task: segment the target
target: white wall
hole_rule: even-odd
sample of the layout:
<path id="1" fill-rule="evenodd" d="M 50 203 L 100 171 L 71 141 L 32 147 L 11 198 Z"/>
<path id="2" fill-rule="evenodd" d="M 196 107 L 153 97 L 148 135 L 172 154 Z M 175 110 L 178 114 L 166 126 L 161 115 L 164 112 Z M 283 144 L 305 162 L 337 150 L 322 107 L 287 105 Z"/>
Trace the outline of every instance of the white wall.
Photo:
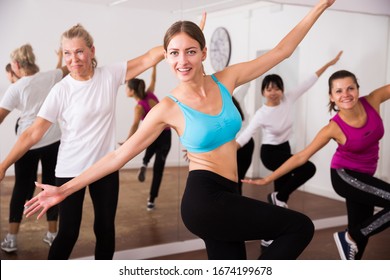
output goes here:
<path id="1" fill-rule="evenodd" d="M 294 58 L 298 60 L 298 64 L 287 72 L 281 74 L 285 81 L 292 81 L 286 84 L 286 89 L 293 87 L 297 73 L 300 81 L 317 70 L 336 55 L 341 49 L 345 52 L 338 64 L 328 69 L 314 86 L 301 98 L 296 106 L 295 125 L 294 137 L 291 142 L 293 151 L 298 151 L 310 142 L 318 131 L 328 122 L 331 117 L 327 111 L 328 95 L 327 79 L 335 70 L 346 69 L 356 74 L 359 80 L 361 95 L 365 95 L 374 89 L 390 82 L 388 70 L 389 66 L 389 17 L 383 16 L 376 16 L 334 11 L 326 11 L 300 45 Z M 258 51 L 266 50 L 274 47 L 285 34 L 310 10 L 305 7 L 259 3 L 230 10 L 209 14 L 205 32 L 208 42 L 213 30 L 220 25 L 226 27 L 230 33 L 233 51 L 231 59 L 231 64 L 256 57 Z M 340 198 L 331 187 L 329 171 L 330 161 L 336 147 L 336 143 L 330 143 L 311 159 L 317 167 L 317 173 L 302 189 L 314 193 L 335 198 Z M 380 164 L 376 175 L 389 182 L 390 166 L 390 118 L 390 101 L 382 107 L 382 116 L 384 120 L 386 133 L 381 143 Z M 248 95 L 245 99 L 244 105 L 248 111 L 253 113 L 261 104 L 261 95 L 256 86 L 257 81 L 253 81 L 249 89 Z M 269 172 L 260 164 L 258 149 L 254 152 L 252 165 L 247 176 L 263 176 Z M 206 72 L 213 72 L 211 65 L 206 63 Z M 260 144 L 260 136 L 255 139 L 257 148 Z"/>
<path id="2" fill-rule="evenodd" d="M 52 69 L 56 62 L 55 50 L 58 46 L 61 33 L 76 23 L 81 23 L 93 34 L 97 51 L 97 57 L 100 65 L 128 59 L 137 56 L 153 46 L 162 43 L 163 35 L 170 24 L 181 17 L 195 21 L 199 19 L 198 15 L 185 15 L 126 9 L 119 7 L 110 8 L 103 6 L 63 1 L 37 0 L 1 0 L 0 5 L 0 37 L 3 41 L 0 45 L 0 64 L 5 66 L 9 59 L 9 53 L 15 48 L 27 42 L 32 43 L 42 71 Z M 290 87 L 317 69 L 336 55 L 339 50 L 344 50 L 343 56 L 339 63 L 327 71 L 313 88 L 297 103 L 296 128 L 295 138 L 292 140 L 294 152 L 308 144 L 319 129 L 328 122 L 330 116 L 327 112 L 327 79 L 332 72 L 341 69 L 347 69 L 355 73 L 359 79 L 362 96 L 390 81 L 389 18 L 382 16 L 375 16 L 327 10 L 299 47 L 297 73 L 290 73 L 300 79 L 291 79 Z M 258 3 L 229 10 L 209 14 L 204 32 L 208 43 L 214 29 L 219 26 L 224 26 L 230 31 L 233 47 L 231 64 L 254 58 L 259 51 L 270 49 L 300 20 L 309 9 L 305 7 Z M 311 192 L 337 198 L 331 187 L 329 172 L 330 159 L 336 144 L 331 143 L 312 158 L 318 169 L 317 174 L 306 185 L 304 189 Z M 390 101 L 382 107 L 382 113 L 385 123 L 386 134 L 381 144 L 381 157 L 377 177 L 390 181 Z M 134 101 L 126 98 L 123 87 L 118 94 L 117 132 L 119 141 L 125 138 L 131 122 Z M 0 161 L 6 155 L 15 141 L 14 128 L 17 112 L 13 112 L 0 127 Z M 158 65 L 158 72 L 156 93 L 161 98 L 177 83 L 164 61 Z M 250 87 L 243 104 L 251 115 L 261 104 L 255 80 Z M 183 164 L 180 144 L 174 135 L 172 148 L 168 160 L 169 165 Z M 5 75 L 0 75 L 0 98 L 8 85 Z M 267 170 L 261 166 L 258 170 L 251 169 L 249 175 L 264 175 Z M 138 156 L 126 167 L 138 167 L 141 160 Z M 208 74 L 214 72 L 206 59 L 205 69 Z M 140 76 L 148 82 L 150 71 Z M 255 152 L 253 160 L 259 164 L 259 154 Z M 285 80 L 289 80 L 286 74 L 282 74 Z M 258 147 L 260 139 L 256 139 Z M 8 174 L 13 172 L 11 167 Z"/>

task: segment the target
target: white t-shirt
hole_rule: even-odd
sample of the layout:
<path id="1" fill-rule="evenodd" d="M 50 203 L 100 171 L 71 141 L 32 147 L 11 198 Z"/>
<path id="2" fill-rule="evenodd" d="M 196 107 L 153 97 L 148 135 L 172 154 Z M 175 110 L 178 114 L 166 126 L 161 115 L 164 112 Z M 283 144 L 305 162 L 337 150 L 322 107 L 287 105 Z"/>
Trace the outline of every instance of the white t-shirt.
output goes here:
<path id="1" fill-rule="evenodd" d="M 73 79 L 70 74 L 66 77 L 53 88 L 37 115 L 53 123 L 57 121 L 61 128 L 62 134 L 56 169 L 56 177 L 68 178 L 77 176 L 109 152 L 114 150 L 116 145 L 115 136 L 115 120 L 116 100 L 118 89 L 125 81 L 127 67 L 125 63 L 119 63 L 108 66 L 95 68 L 93 77 L 87 81 L 81 81 Z"/>
<path id="2" fill-rule="evenodd" d="M 61 69 L 56 69 L 46 72 L 39 72 L 33 75 L 20 78 L 19 80 L 9 86 L 0 104 L 1 107 L 9 111 L 16 109 L 20 111 L 21 113 L 18 123 L 17 135 L 20 136 L 34 121 L 45 99 L 54 85 L 62 79 L 63 73 Z M 59 141 L 61 134 L 58 124 L 53 124 L 40 141 L 30 149 L 34 149 L 46 146 Z"/>
<path id="3" fill-rule="evenodd" d="M 279 145 L 289 140 L 292 134 L 293 120 L 293 103 L 318 80 L 318 76 L 315 73 L 297 87 L 294 91 L 286 92 L 279 105 L 270 107 L 272 106 L 263 105 L 258 109 L 247 127 L 239 136 L 236 140 L 241 147 L 245 145 L 254 135 L 259 128 L 262 128 L 262 144 Z"/>

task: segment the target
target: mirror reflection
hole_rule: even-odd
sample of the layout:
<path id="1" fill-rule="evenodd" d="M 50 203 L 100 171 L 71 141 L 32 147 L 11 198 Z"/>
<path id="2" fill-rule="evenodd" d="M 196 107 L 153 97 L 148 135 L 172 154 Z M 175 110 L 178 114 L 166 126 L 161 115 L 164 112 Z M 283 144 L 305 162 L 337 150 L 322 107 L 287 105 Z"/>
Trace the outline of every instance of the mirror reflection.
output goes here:
<path id="1" fill-rule="evenodd" d="M 4 66 L 10 61 L 9 53 L 27 43 L 32 46 L 40 72 L 47 72 L 67 65 L 63 57 L 57 56 L 61 34 L 77 23 L 81 23 L 94 39 L 94 50 L 99 67 L 141 56 L 152 47 L 162 44 L 164 33 L 173 22 L 184 19 L 199 23 L 204 10 L 209 12 L 204 32 L 208 49 L 207 56 L 203 63 L 205 74 L 210 75 L 216 71 L 213 60 L 222 63 L 211 44 L 214 32 L 222 27 L 227 33 L 230 41 L 225 41 L 224 50 L 230 56 L 224 63 L 229 65 L 255 58 L 274 46 L 310 7 L 285 5 L 260 1 L 240 1 L 240 7 L 233 7 L 232 1 L 196 1 L 176 0 L 165 3 L 156 0 L 137 3 L 130 1 L 115 5 L 108 5 L 107 1 L 36 0 L 32 2 L 25 0 L 20 1 L 4 0 L 0 5 L 0 19 L 5 27 L 12 23 L 12 28 L 3 28 L 0 33 L 3 39 L 1 61 Z M 180 210 L 188 172 L 188 163 L 176 132 L 172 129 L 166 129 L 172 133 L 163 150 L 146 150 L 124 165 L 119 174 L 119 192 L 115 223 L 116 246 L 115 251 L 117 258 L 153 258 L 166 254 L 172 254 L 204 248 L 204 243 L 184 226 Z M 334 71 L 345 68 L 357 72 L 366 93 L 384 83 L 388 66 L 386 62 L 388 50 L 382 46 L 387 46 L 387 16 L 372 17 L 368 15 L 328 10 L 315 31 L 311 32 L 290 58 L 268 72 L 282 75 L 286 88 L 295 88 L 301 80 L 338 53 L 341 48 L 344 52 L 342 59 L 322 76 L 313 87 L 294 106 L 294 131 L 290 144 L 294 152 L 303 149 L 330 117 L 326 109 L 327 101 L 327 79 Z M 120 147 L 121 143 L 142 126 L 142 121 L 148 110 L 167 96 L 178 83 L 167 61 L 163 59 L 157 66 L 131 78 L 137 78 L 138 85 L 125 83 L 118 87 L 115 103 L 115 148 Z M 316 174 L 291 196 L 288 203 L 288 208 L 304 213 L 312 219 L 317 229 L 333 227 L 345 228 L 347 218 L 344 201 L 334 192 L 330 182 L 329 167 L 336 145 L 332 142 L 312 159 L 317 169 Z M 1 259 L 47 259 L 50 244 L 43 241 L 49 228 L 45 215 L 38 221 L 35 215 L 23 219 L 18 230 L 17 252 L 1 252 Z M 94 258 L 95 241 L 94 226 L 95 215 L 89 188 L 85 195 L 80 233 L 69 258 Z M 264 104 L 266 98 L 261 97 L 261 83 L 265 75 L 243 85 L 234 94 L 244 114 L 243 129 L 247 126 L 257 109 Z M 11 227 L 9 222 L 10 204 L 15 181 L 15 171 L 12 165 L 7 171 L 5 179 L 0 183 L 1 201 L 1 240 L 5 238 Z M 15 126 L 21 114 L 19 109 L 8 112 L 1 124 L 0 160 L 3 161 L 16 141 Z M 254 144 L 251 161 L 244 174 L 249 178 L 264 177 L 272 172 L 263 165 L 260 157 L 260 150 L 262 135 L 259 131 L 253 136 Z M 359 43 L 358 38 L 350 38 L 351 29 L 347 27 L 337 33 L 329 26 L 342 21 L 346 18 L 357 23 L 353 30 L 360 30 L 368 40 L 377 42 L 374 57 L 371 49 Z M 389 150 L 389 137 L 386 133 L 381 143 L 380 160 L 377 171 L 378 177 L 388 182 Z M 242 194 L 266 202 L 268 194 L 275 190 L 272 184 L 262 187 L 243 183 Z M 4 95 L 11 82 L 5 74 L 0 80 L 0 98 Z M 261 245 L 258 240 L 253 250 L 248 250 L 249 258 L 257 258 Z M 136 95 L 137 91 L 155 94 L 146 100 Z M 310 246 L 301 258 L 312 259 Z M 42 182 L 42 168 L 39 164 L 37 181 Z M 375 68 L 379 74 L 373 77 L 369 69 Z M 384 114 L 383 122 L 389 124 L 389 114 Z M 374 28 L 367 28 L 362 22 L 369 22 Z M 384 112 L 390 111 L 389 104 L 384 104 Z M 329 224 L 322 224 L 330 218 L 336 218 Z M 327 257 L 338 259 L 337 250 L 335 254 Z M 145 248 L 152 248 L 152 253 L 146 253 Z M 314 50 L 322 55 L 312 56 Z M 92 107 L 97 100 L 91 99 Z"/>

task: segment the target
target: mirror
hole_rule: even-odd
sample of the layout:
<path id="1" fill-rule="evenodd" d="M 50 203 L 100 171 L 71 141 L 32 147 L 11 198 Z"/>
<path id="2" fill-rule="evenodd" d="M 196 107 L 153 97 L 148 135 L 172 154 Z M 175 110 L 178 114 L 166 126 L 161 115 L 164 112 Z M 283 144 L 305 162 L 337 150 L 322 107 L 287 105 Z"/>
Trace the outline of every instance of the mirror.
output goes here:
<path id="1" fill-rule="evenodd" d="M 55 52 L 58 48 L 60 35 L 74 24 L 81 23 L 90 33 L 94 39 L 98 66 L 127 60 L 143 53 L 152 47 L 162 43 L 164 33 L 173 22 L 183 17 L 182 9 L 186 6 L 183 0 L 170 1 L 170 8 L 157 10 L 134 9 L 121 5 L 109 7 L 96 1 L 37 0 L 32 2 L 24 0 L 17 2 L 7 0 L 2 2 L 0 12 L 4 24 L 9 27 L 12 22 L 12 28 L 0 30 L 1 36 L 8 38 L 6 44 L 1 45 L 1 63 L 5 66 L 9 61 L 9 55 L 14 49 L 27 42 L 32 45 L 41 71 L 48 71 L 55 68 L 57 58 Z M 180 214 L 180 200 L 187 172 L 187 164 L 183 159 L 183 153 L 177 136 L 173 131 L 171 149 L 168 156 L 155 211 L 146 211 L 146 204 L 149 194 L 152 177 L 152 169 L 155 157 L 151 159 L 144 183 L 137 180 L 138 169 L 142 164 L 143 152 L 124 167 L 120 173 L 120 191 L 116 219 L 116 251 L 176 242 L 194 238 L 182 224 Z M 37 221 L 33 218 L 23 219 L 18 237 L 18 254 L 7 254 L 1 250 L 1 259 L 47 259 L 48 246 L 41 240 L 47 229 L 46 217 Z M 95 238 L 93 232 L 93 211 L 88 191 L 85 197 L 82 227 L 79 238 L 70 258 L 81 258 L 93 255 Z M 126 138 L 133 120 L 135 103 L 134 99 L 126 96 L 124 85 L 119 90 L 117 98 L 117 142 Z M 7 172 L 7 178 L 1 182 L 1 239 L 8 231 L 9 204 L 14 182 L 14 171 L 12 165 Z M 4 159 L 17 139 L 14 130 L 15 123 L 20 114 L 16 109 L 7 116 L 1 125 L 0 160 Z M 157 67 L 157 76 L 155 93 L 160 100 L 170 91 L 177 82 L 163 60 Z M 1 98 L 9 85 L 4 74 L 0 79 Z M 138 77 L 150 83 L 151 69 Z M 158 5 L 163 2 L 155 1 Z M 191 18 L 196 20 L 198 15 Z"/>
<path id="2" fill-rule="evenodd" d="M 94 38 L 99 65 L 105 65 L 138 56 L 153 46 L 161 44 L 166 29 L 176 20 L 187 19 L 197 22 L 203 10 L 215 11 L 216 5 L 225 1 L 155 0 L 139 1 L 130 1 L 126 4 L 108 7 L 106 0 L 19 0 L 2 0 L 0 6 L 0 24 L 11 27 L 0 29 L 0 38 L 7 38 L 0 46 L 0 65 L 5 66 L 9 61 L 8 53 L 28 41 L 33 47 L 41 72 L 53 69 L 56 63 L 55 51 L 58 47 L 60 34 L 76 23 L 81 22 Z M 156 203 L 156 210 L 147 212 L 146 207 L 152 175 L 152 159 L 144 182 L 138 182 L 137 173 L 142 163 L 142 153 L 126 165 L 120 173 L 121 184 L 116 222 L 117 242 L 116 252 L 131 250 L 133 258 L 145 258 L 145 247 L 158 251 L 163 245 L 172 244 L 171 248 L 164 247 L 165 252 L 181 245 L 199 248 L 202 244 L 189 242 L 197 239 L 183 225 L 180 215 L 180 203 L 188 171 L 187 164 L 183 159 L 182 148 L 176 135 L 172 132 L 172 145 L 169 153 L 159 194 Z M 329 12 L 330 16 L 322 18 L 318 27 L 322 32 L 311 32 L 301 45 L 298 59 L 299 79 L 301 73 L 308 73 L 326 60 L 325 55 L 331 57 L 339 51 L 339 45 L 343 45 L 345 55 L 339 67 L 352 68 L 357 71 L 365 92 L 382 84 L 388 72 L 388 51 L 384 46 L 388 46 L 388 17 L 351 13 L 343 11 Z M 242 5 L 254 2 L 248 7 L 241 7 L 233 12 L 227 10 L 213 13 L 212 17 L 208 17 L 204 33 L 209 44 L 213 30 L 222 25 L 228 29 L 232 40 L 232 63 L 252 58 L 258 50 L 269 49 L 285 32 L 284 27 L 295 23 L 294 18 L 286 15 L 304 13 L 307 7 L 283 5 L 262 1 L 226 1 L 226 5 L 232 2 Z M 327 78 L 322 78 L 315 89 L 315 93 L 302 101 L 301 119 L 305 117 L 307 122 L 298 122 L 301 134 L 293 140 L 297 151 L 310 141 L 321 125 L 329 116 L 326 111 L 327 97 L 324 93 Z M 45 218 L 38 221 L 33 218 L 22 220 L 18 253 L 12 255 L 1 252 L 1 259 L 47 259 L 48 246 L 42 242 L 42 237 L 47 228 Z M 307 198 L 310 193 L 333 199 L 341 199 L 330 189 L 329 166 L 330 158 L 335 148 L 331 143 L 314 159 L 317 167 L 317 174 L 304 188 Z M 94 242 L 90 197 L 86 194 L 83 224 L 72 258 L 81 258 L 93 255 Z M 117 142 L 125 139 L 133 119 L 134 100 L 126 96 L 125 87 L 121 86 L 117 99 Z M 15 141 L 14 126 L 20 113 L 13 111 L 0 126 L 0 161 L 7 155 Z M 13 183 L 13 167 L 8 170 L 6 179 L 0 183 L 1 203 L 1 239 L 7 233 L 9 204 Z M 160 100 L 178 83 L 166 63 L 162 61 L 157 68 L 156 94 Z M 249 88 L 247 96 L 239 101 L 248 114 L 253 114 L 258 106 L 258 81 L 254 81 Z M 382 142 L 378 176 L 388 181 L 389 151 L 389 137 L 387 133 Z M 334 216 L 343 216 L 342 206 L 318 212 L 323 219 Z M 246 190 L 248 195 L 264 200 L 269 189 L 260 190 L 251 188 Z M 4 75 L 0 75 L 0 98 L 10 84 Z M 297 200 L 297 210 L 306 213 L 311 209 L 307 202 Z M 139 76 L 148 84 L 151 72 L 149 70 Z M 207 75 L 214 71 L 207 59 L 204 64 Z M 361 44 L 360 38 L 375 42 L 374 46 Z M 337 25 L 344 27 L 336 32 L 326 28 Z M 248 176 L 259 176 L 258 170 L 249 170 Z M 268 22 L 284 22 L 283 26 L 276 24 L 269 29 Z M 352 28 L 344 25 L 345 20 L 355 23 Z M 348 36 L 358 29 L 361 36 Z M 384 121 L 388 125 L 390 114 L 385 114 Z M 312 56 L 312 49 L 324 55 Z M 390 112 L 389 104 L 384 104 L 384 111 Z M 258 160 L 258 154 L 256 150 L 252 160 Z M 157 9 L 145 9 L 147 5 Z"/>

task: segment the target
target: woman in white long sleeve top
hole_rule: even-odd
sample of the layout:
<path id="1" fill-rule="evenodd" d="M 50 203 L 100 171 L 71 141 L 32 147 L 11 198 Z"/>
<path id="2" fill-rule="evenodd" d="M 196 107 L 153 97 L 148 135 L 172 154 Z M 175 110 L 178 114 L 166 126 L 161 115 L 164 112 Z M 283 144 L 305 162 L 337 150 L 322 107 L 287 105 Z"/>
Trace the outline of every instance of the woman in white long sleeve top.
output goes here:
<path id="1" fill-rule="evenodd" d="M 311 87 L 312 87 L 329 66 L 334 65 L 339 59 L 342 53 L 340 51 L 337 56 L 314 73 L 309 77 L 294 90 L 284 92 L 284 87 L 282 78 L 276 74 L 268 75 L 263 79 L 261 90 L 263 95 L 266 99 L 265 104 L 257 111 L 246 129 L 240 135 L 236 140 L 240 148 L 244 146 L 253 136 L 260 127 L 262 130 L 262 144 L 260 153 L 260 157 L 263 163 L 266 168 L 273 171 L 283 164 L 286 160 L 292 156 L 289 141 L 292 134 L 293 118 L 293 104 Z M 274 191 L 268 195 L 268 201 L 272 204 L 287 208 L 287 202 L 291 193 L 301 186 L 315 174 L 316 169 L 314 164 L 309 161 L 307 163 L 295 169 L 278 179 L 274 183 Z"/>

